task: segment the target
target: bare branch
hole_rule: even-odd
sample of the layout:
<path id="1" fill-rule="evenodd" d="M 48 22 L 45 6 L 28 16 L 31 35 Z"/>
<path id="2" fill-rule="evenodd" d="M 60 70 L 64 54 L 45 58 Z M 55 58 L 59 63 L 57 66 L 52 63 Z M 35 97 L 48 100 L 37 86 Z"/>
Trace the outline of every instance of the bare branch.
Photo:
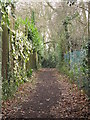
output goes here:
<path id="1" fill-rule="evenodd" d="M 90 11 L 88 9 L 81 6 L 76 6 L 76 7 L 86 10 L 84 11 L 88 11 L 90 14 Z"/>
<path id="2" fill-rule="evenodd" d="M 46 2 L 51 9 L 55 10 L 52 5 L 48 2 Z"/>
<path id="3" fill-rule="evenodd" d="M 45 42 L 44 44 L 53 43 L 57 43 L 57 41 L 47 41 L 49 42 Z"/>
<path id="4" fill-rule="evenodd" d="M 86 26 L 88 25 L 84 23 L 80 20 L 77 21 L 79 22 L 85 26 Z"/>

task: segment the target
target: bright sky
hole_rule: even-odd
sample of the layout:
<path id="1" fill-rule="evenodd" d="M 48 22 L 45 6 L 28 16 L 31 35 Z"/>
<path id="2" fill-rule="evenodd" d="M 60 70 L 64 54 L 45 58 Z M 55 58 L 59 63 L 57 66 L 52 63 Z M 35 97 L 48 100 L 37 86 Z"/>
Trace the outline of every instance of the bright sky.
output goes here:
<path id="1" fill-rule="evenodd" d="M 62 0 L 20 0 L 18 1 L 25 2 L 44 2 L 42 1 L 51 2 L 61 2 Z M 83 2 L 81 1 L 85 2 L 89 2 L 90 0 L 78 0 L 77 1 L 80 1 Z M 63 0 L 64 1 L 66 0 Z M 75 1 L 76 1 L 76 0 L 75 0 Z"/>

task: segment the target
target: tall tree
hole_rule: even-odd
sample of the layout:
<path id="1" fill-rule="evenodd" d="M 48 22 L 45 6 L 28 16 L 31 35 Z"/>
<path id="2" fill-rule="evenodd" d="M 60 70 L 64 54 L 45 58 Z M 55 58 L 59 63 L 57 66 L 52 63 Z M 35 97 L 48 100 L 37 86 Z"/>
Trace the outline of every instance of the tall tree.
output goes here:
<path id="1" fill-rule="evenodd" d="M 5 24 L 2 25 L 2 30 L 3 28 L 2 35 L 2 74 L 3 80 L 7 80 L 8 78 L 8 61 L 9 47 L 9 37 L 7 25 L 9 24 L 8 15 L 6 8 L 6 4 L 2 6 L 3 13 L 2 18 Z M 4 18 L 4 16 L 5 16 L 5 17 Z"/>
<path id="2" fill-rule="evenodd" d="M 89 86 L 88 90 L 89 98 L 90 96 L 90 0 L 88 3 L 88 72 L 89 76 L 88 77 L 89 83 L 88 86 L 89 84 L 88 88 Z"/>
<path id="3" fill-rule="evenodd" d="M 0 10 L 0 115 L 1 115 L 1 89 L 2 77 L 2 73 L 1 75 L 2 71 L 1 73 L 2 65 L 2 36 L 1 33 L 2 33 L 1 29 L 2 31 L 1 26 L 1 7 Z M 0 117 L 1 117 L 1 116 L 0 116 Z"/>

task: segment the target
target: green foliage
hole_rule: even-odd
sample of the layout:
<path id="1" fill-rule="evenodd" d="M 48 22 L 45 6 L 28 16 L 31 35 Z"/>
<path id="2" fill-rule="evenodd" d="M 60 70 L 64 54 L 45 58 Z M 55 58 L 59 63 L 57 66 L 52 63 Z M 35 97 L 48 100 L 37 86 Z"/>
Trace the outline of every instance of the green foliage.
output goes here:
<path id="1" fill-rule="evenodd" d="M 8 28 L 10 24 L 10 21 L 8 17 L 8 8 L 9 4 L 8 7 L 6 4 L 2 3 L 2 10 L 1 8 L 2 18 L 1 25 L 6 25 Z"/>
<path id="2" fill-rule="evenodd" d="M 8 27 L 10 39 L 9 44 L 10 45 L 9 56 L 8 71 L 8 80 L 3 80 L 2 86 L 3 94 L 3 99 L 7 99 L 14 94 L 17 89 L 21 83 L 22 85 L 23 83 L 28 81 L 31 76 L 33 71 L 32 69 L 28 70 L 26 67 L 27 64 L 30 60 L 30 56 L 35 52 L 37 52 L 40 56 L 42 53 L 43 46 L 42 43 L 42 39 L 39 33 L 38 32 L 37 28 L 35 26 L 34 19 L 34 13 L 32 13 L 32 17 L 30 22 L 26 16 L 25 20 L 19 17 L 20 18 L 15 19 L 15 27 L 14 25 L 15 30 L 11 30 L 10 25 L 11 20 L 8 15 L 8 6 L 11 7 L 11 6 L 14 7 L 14 3 L 13 5 L 12 1 L 7 2 L 9 3 L 2 2 L 2 26 L 4 25 Z M 26 26 L 27 31 L 23 30 Z M 14 14 L 13 11 L 10 12 L 13 14 Z M 26 31 L 27 33 L 27 34 L 25 33 Z M 13 65 L 12 63 L 13 61 Z"/>
<path id="3" fill-rule="evenodd" d="M 55 68 L 57 64 L 57 62 L 55 52 L 51 52 L 46 54 L 48 55 L 45 57 L 43 57 L 42 62 L 42 67 L 53 68 Z"/>
<path id="4" fill-rule="evenodd" d="M 35 18 L 34 11 L 32 11 L 31 23 L 35 25 Z"/>
<path id="5" fill-rule="evenodd" d="M 27 71 L 27 77 L 31 77 L 33 70 L 34 69 L 31 69 Z"/>
<path id="6" fill-rule="evenodd" d="M 37 28 L 36 28 L 34 23 L 33 25 L 33 22 L 30 23 L 29 19 L 26 17 L 24 21 L 23 19 L 19 17 L 16 22 L 15 26 L 17 26 L 15 28 L 17 29 L 21 26 L 19 25 L 23 26 L 22 25 L 27 27 L 28 32 L 27 37 L 28 41 L 32 44 L 32 50 L 41 52 L 43 48 L 43 44 L 42 39 L 39 33 L 38 32 Z"/>
<path id="7" fill-rule="evenodd" d="M 3 27 L 3 25 L 7 26 L 8 29 L 10 29 L 10 19 L 8 15 L 9 11 L 9 8 L 14 8 L 15 4 L 16 3 L 12 0 L 7 0 L 3 1 L 0 1 L 1 8 L 2 18 L 1 24 Z M 14 17 L 15 17 L 14 13 L 12 13 Z"/>
<path id="8" fill-rule="evenodd" d="M 7 80 L 4 80 L 2 83 L 2 99 L 5 100 L 9 99 L 9 98 L 13 97 L 14 94 L 17 89 L 17 86 L 15 82 L 10 82 L 9 84 Z"/>
<path id="9" fill-rule="evenodd" d="M 13 0 L 9 0 L 8 2 L 2 2 L 0 1 L 2 8 L 2 23 L 1 21 L 2 26 L 6 25 L 9 31 L 10 41 L 10 43 L 9 43 L 11 50 L 10 48 L 9 55 L 9 65 L 8 80 L 4 80 L 3 83 L 3 98 L 5 99 L 9 97 L 13 94 L 14 91 L 16 91 L 19 85 L 27 81 L 28 81 L 28 77 L 31 77 L 33 70 L 31 69 L 28 70 L 26 65 L 30 60 L 30 56 L 36 52 L 41 60 L 41 56 L 42 58 L 42 66 L 45 67 L 57 67 L 61 70 L 60 71 L 66 74 L 71 78 L 72 82 L 74 81 L 79 83 L 81 81 L 79 80 L 85 79 L 82 86 L 86 86 L 86 78 L 88 78 L 88 70 L 89 72 L 87 65 L 88 61 L 86 55 L 81 65 L 81 66 L 77 64 L 73 65 L 75 67 L 71 68 L 70 67 L 70 60 L 68 60 L 68 66 L 64 61 L 64 53 L 69 52 L 71 45 L 70 47 L 69 41 L 71 33 L 70 27 L 68 30 L 68 26 L 71 25 L 72 25 L 72 20 L 78 17 L 79 15 L 79 13 L 77 12 L 71 16 L 66 16 L 64 20 L 63 21 L 63 27 L 58 38 L 58 42 L 55 48 L 53 47 L 48 53 L 48 50 L 46 51 L 48 55 L 45 56 L 43 50 L 43 40 L 39 33 L 37 28 L 35 25 L 35 14 L 32 10 L 31 22 L 27 16 L 24 20 L 20 17 L 19 16 L 16 20 L 15 17 L 15 16 L 12 10 L 11 9 L 11 13 L 15 20 L 15 23 L 14 30 L 11 30 L 10 25 L 11 21 L 8 15 L 9 6 L 14 8 L 14 5 Z M 86 52 L 88 51 L 88 47 L 86 46 L 85 45 Z M 2 31 L 2 29 L 0 26 L 0 31 Z"/>

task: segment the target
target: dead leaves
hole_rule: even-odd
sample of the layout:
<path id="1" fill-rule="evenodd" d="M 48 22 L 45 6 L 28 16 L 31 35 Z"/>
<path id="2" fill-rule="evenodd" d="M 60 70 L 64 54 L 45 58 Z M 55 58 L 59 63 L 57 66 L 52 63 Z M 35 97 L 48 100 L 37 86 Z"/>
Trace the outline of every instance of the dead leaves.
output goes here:
<path id="1" fill-rule="evenodd" d="M 89 112 L 87 98 L 84 93 L 82 89 L 81 91 L 77 88 L 76 84 L 71 84 L 73 85 L 69 84 L 69 83 L 66 77 L 66 80 L 64 76 L 63 78 L 61 74 L 58 78 L 60 77 L 60 79 L 58 83 L 61 85 L 60 89 L 62 92 L 61 96 L 59 101 L 61 101 L 55 106 L 54 106 L 50 109 L 50 113 L 58 118 L 62 118 L 60 117 L 64 118 L 67 117 L 72 118 L 76 117 L 78 118 L 82 117 L 84 118 L 88 118 L 89 116 L 88 117 Z"/>
<path id="2" fill-rule="evenodd" d="M 40 103 L 40 105 L 43 105 L 43 103 Z"/>
<path id="3" fill-rule="evenodd" d="M 85 118 L 89 117 L 89 112 L 88 105 L 89 103 L 87 98 L 82 90 L 80 91 L 75 84 L 69 84 L 68 79 L 66 76 L 60 75 L 55 69 L 51 70 L 53 69 L 47 70 L 49 69 L 39 70 L 37 77 L 34 79 L 38 78 L 38 81 L 34 82 L 36 83 L 32 85 L 31 83 L 29 84 L 27 83 L 21 86 L 18 90 L 18 91 L 13 99 L 2 103 L 2 108 L 3 114 L 4 116 L 13 115 L 11 114 L 15 115 L 16 112 L 21 112 L 19 113 L 23 116 L 27 115 L 27 111 L 30 116 L 32 114 L 35 115 L 37 114 L 37 117 L 41 117 L 43 114 L 44 116 L 47 114 L 49 118 L 49 116 L 53 116 L 56 118 L 77 118 L 85 117 Z M 56 92 L 55 91 L 55 86 L 56 84 L 56 88 L 59 84 L 58 92 L 61 92 L 61 94 L 59 94 Z M 49 73 L 50 76 L 48 78 L 47 74 L 45 79 L 44 80 L 45 74 L 44 72 Z M 37 87 L 39 84 L 40 88 L 38 92 L 37 93 L 37 89 L 36 90 L 33 88 L 37 88 Z M 34 98 L 28 96 L 32 95 L 30 94 L 35 94 Z M 25 107 L 25 109 L 22 108 L 22 103 L 24 103 Z M 41 72 L 42 74 L 42 76 L 40 78 L 39 75 Z M 58 98 L 57 102 L 55 98 L 55 97 L 59 97 Z M 33 103 L 29 107 L 30 102 Z M 47 110 L 46 112 L 44 109 L 45 107 Z M 55 104 L 52 102 L 55 100 Z M 50 104 L 53 103 L 53 104 L 51 107 Z M 54 76 L 52 72 L 53 70 L 54 74 Z M 46 96 L 49 94 L 51 96 Z M 34 110 L 34 105 L 36 105 Z M 38 108 L 37 112 L 36 109 L 36 108 Z M 33 86 L 36 84 L 37 86 Z M 44 93 L 44 97 L 41 96 L 43 96 Z M 53 90 L 52 88 L 53 86 Z M 45 90 L 45 94 L 44 92 Z M 52 97 L 53 95 L 54 97 Z M 43 98 L 43 100 L 41 99 Z M 53 98 L 53 101 L 52 100 Z"/>
<path id="4" fill-rule="evenodd" d="M 46 99 L 47 102 L 51 101 L 50 100 L 50 98 Z"/>

